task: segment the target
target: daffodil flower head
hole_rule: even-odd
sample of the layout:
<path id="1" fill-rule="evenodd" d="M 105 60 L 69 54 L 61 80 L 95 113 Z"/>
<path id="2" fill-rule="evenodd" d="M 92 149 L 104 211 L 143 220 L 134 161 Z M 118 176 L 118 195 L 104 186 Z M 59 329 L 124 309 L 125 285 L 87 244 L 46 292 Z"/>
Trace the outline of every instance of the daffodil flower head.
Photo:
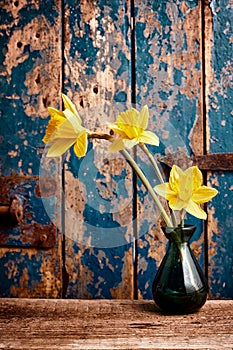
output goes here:
<path id="1" fill-rule="evenodd" d="M 202 173 L 197 166 L 193 166 L 189 168 L 184 171 L 174 164 L 170 173 L 169 182 L 161 184 L 154 187 L 155 191 L 161 196 L 168 200 L 170 208 L 173 210 L 185 210 L 192 215 L 200 219 L 206 219 L 207 215 L 200 205 L 207 202 L 213 198 L 218 192 L 216 189 L 202 185 L 203 181 Z"/>
<path id="2" fill-rule="evenodd" d="M 45 135 L 43 141 L 50 146 L 49 151 L 48 149 L 47 157 L 55 157 L 60 156 L 66 152 L 73 144 L 74 148 L 74 152 L 78 158 L 85 156 L 87 150 L 88 140 L 88 130 L 82 126 L 82 121 L 74 105 L 71 101 L 66 95 L 62 94 L 63 101 L 65 109 L 64 111 L 58 110 L 54 108 L 50 107 L 48 108 L 51 118 L 48 124 Z"/>
<path id="3" fill-rule="evenodd" d="M 149 114 L 147 106 L 144 106 L 139 113 L 135 108 L 132 108 L 120 113 L 117 117 L 116 122 L 111 124 L 111 123 L 108 124 L 109 128 L 120 136 L 114 140 L 108 149 L 114 151 L 119 151 L 127 148 L 131 148 L 137 144 L 144 143 L 159 146 L 159 139 L 154 133 L 150 131 L 146 131 L 148 124 L 148 120 Z"/>

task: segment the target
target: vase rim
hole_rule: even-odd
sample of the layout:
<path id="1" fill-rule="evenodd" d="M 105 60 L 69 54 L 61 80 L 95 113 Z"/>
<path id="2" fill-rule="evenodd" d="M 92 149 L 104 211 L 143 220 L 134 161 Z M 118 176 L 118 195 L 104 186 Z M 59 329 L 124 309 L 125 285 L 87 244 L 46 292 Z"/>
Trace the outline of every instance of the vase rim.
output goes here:
<path id="1" fill-rule="evenodd" d="M 168 234 L 169 235 L 173 232 L 186 232 L 186 233 L 190 232 L 194 232 L 196 230 L 196 226 L 194 225 L 187 225 L 189 224 L 182 226 L 184 227 L 179 226 L 173 227 L 167 226 L 163 226 L 161 227 L 164 233 Z"/>
<path id="2" fill-rule="evenodd" d="M 181 225 L 175 226 L 163 226 L 164 228 L 169 229 L 173 229 L 173 230 L 178 228 L 179 229 L 188 229 L 193 228 L 195 227 L 196 229 L 196 225 L 188 224 L 183 225 L 185 226 L 179 226 Z"/>

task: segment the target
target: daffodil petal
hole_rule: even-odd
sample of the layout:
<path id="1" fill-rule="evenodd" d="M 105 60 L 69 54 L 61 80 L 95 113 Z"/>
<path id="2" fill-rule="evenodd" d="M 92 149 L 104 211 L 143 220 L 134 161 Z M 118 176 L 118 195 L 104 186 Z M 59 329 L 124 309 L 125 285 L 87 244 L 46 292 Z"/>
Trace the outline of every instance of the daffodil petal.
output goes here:
<path id="1" fill-rule="evenodd" d="M 213 197 L 217 195 L 218 191 L 216 189 L 206 186 L 201 186 L 193 193 L 192 198 L 193 201 L 200 204 L 207 202 L 213 198 Z"/>
<path id="2" fill-rule="evenodd" d="M 64 115 L 63 111 L 61 111 L 52 107 L 48 107 L 48 110 L 51 116 L 52 117 L 57 118 L 61 118 L 65 119 L 65 115 Z"/>
<path id="3" fill-rule="evenodd" d="M 159 195 L 168 200 L 175 195 L 177 194 L 173 191 L 171 189 L 169 185 L 169 183 L 164 183 L 162 184 L 156 185 L 154 188 L 155 192 Z"/>
<path id="4" fill-rule="evenodd" d="M 87 149 L 88 141 L 87 137 L 87 133 L 84 129 L 84 131 L 80 133 L 74 145 L 74 153 L 75 153 L 77 157 L 81 158 L 81 157 L 85 156 Z"/>
<path id="5" fill-rule="evenodd" d="M 149 113 L 148 107 L 146 104 L 141 110 L 139 113 L 139 127 L 143 129 L 144 130 L 146 129 L 148 125 Z"/>
<path id="6" fill-rule="evenodd" d="M 119 127 L 123 127 L 126 126 L 126 125 L 139 127 L 139 113 L 136 109 L 132 108 L 130 109 L 120 113 L 117 117 L 116 123 Z"/>
<path id="7" fill-rule="evenodd" d="M 109 146 L 109 150 L 112 151 L 118 151 L 128 148 L 126 149 L 131 149 L 133 147 L 138 143 L 136 139 L 130 140 L 121 138 L 117 138 L 119 139 L 114 140 L 112 144 Z"/>
<path id="8" fill-rule="evenodd" d="M 72 125 L 75 130 L 80 131 L 82 127 L 81 124 L 81 120 L 76 114 L 72 113 L 69 109 L 65 109 L 64 112 L 64 114 L 69 121 Z"/>
<path id="9" fill-rule="evenodd" d="M 139 142 L 153 145 L 158 146 L 159 146 L 159 139 L 153 132 L 149 131 L 143 131 L 142 135 L 139 138 Z"/>
<path id="10" fill-rule="evenodd" d="M 133 139 L 140 136 L 140 135 L 143 131 L 143 129 L 139 127 L 139 113 L 134 109 L 132 108 L 130 109 L 120 113 L 117 117 L 115 124 L 118 128 L 119 131 L 119 129 L 123 131 L 126 136 L 126 138 Z M 115 131 L 119 133 L 117 130 Z"/>
<path id="11" fill-rule="evenodd" d="M 132 148 L 139 143 L 137 139 L 130 139 L 132 140 L 127 139 L 123 139 L 123 141 L 125 148 L 130 149 Z"/>
<path id="12" fill-rule="evenodd" d="M 61 138 L 63 139 L 56 139 L 51 145 L 46 156 L 49 157 L 56 157 L 60 156 L 66 152 L 73 144 L 75 141 L 75 139 L 67 139 Z"/>
<path id="13" fill-rule="evenodd" d="M 67 109 L 71 111 L 71 113 L 75 114 L 77 118 L 78 120 L 79 118 L 79 123 L 81 124 L 82 122 L 80 117 L 79 116 L 75 106 L 69 98 L 69 97 L 64 94 L 62 94 L 62 97 L 65 109 Z"/>
<path id="14" fill-rule="evenodd" d="M 205 211 L 203 210 L 202 209 L 199 204 L 196 203 L 192 200 L 190 200 L 187 205 L 185 209 L 187 212 L 196 217 L 200 219 L 205 220 L 207 217 L 207 215 Z"/>
<path id="15" fill-rule="evenodd" d="M 112 151 L 116 151 L 114 152 L 119 151 L 125 149 L 125 146 L 123 140 L 121 138 L 117 138 L 119 139 L 114 140 L 110 146 L 109 145 L 109 150 Z"/>
<path id="16" fill-rule="evenodd" d="M 179 189 L 179 180 L 182 175 L 183 177 L 183 172 L 181 168 L 175 165 L 173 165 L 171 171 L 170 170 L 169 183 L 172 190 L 178 193 Z"/>

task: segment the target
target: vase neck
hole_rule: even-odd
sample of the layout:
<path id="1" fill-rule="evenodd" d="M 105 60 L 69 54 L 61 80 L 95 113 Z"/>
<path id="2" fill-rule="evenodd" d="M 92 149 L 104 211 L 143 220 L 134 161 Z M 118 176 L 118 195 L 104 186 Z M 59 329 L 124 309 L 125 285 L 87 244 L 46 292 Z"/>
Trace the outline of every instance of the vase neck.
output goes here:
<path id="1" fill-rule="evenodd" d="M 187 225 L 183 227 L 181 227 L 179 226 L 175 228 L 173 227 L 164 227 L 162 228 L 165 235 L 170 242 L 172 242 L 172 241 L 178 244 L 187 243 L 188 243 L 190 239 L 194 233 L 196 229 L 196 227 L 195 226 Z"/>

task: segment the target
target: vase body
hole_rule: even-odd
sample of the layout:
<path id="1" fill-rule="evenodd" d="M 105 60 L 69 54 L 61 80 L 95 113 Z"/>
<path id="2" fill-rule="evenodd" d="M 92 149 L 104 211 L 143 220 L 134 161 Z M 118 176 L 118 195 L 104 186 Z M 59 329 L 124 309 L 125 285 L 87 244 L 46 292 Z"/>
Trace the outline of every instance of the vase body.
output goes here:
<path id="1" fill-rule="evenodd" d="M 154 300 L 161 310 L 167 313 L 174 314 L 182 314 L 196 312 L 203 306 L 206 301 L 208 292 L 208 285 L 204 275 L 190 247 L 189 241 L 193 234 L 196 228 L 195 226 L 187 226 L 183 227 L 171 228 L 167 227 L 162 229 L 169 241 L 169 246 L 156 275 L 153 282 L 152 288 L 152 292 Z"/>

